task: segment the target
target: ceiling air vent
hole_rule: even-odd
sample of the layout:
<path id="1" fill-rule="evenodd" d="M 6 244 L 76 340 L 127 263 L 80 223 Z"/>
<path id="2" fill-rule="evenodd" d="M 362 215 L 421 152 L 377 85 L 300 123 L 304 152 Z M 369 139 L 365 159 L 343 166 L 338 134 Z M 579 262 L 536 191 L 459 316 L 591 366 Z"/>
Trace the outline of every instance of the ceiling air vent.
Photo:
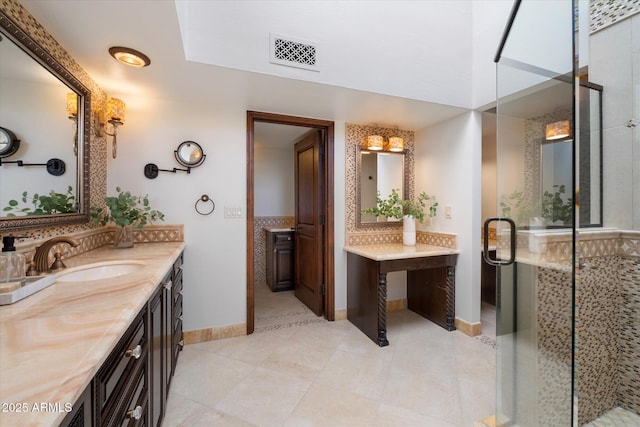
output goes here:
<path id="1" fill-rule="evenodd" d="M 317 60 L 317 50 L 316 45 L 312 42 L 287 36 L 271 33 L 270 36 L 270 62 L 276 64 L 305 69 L 314 71 L 318 71 Z"/>

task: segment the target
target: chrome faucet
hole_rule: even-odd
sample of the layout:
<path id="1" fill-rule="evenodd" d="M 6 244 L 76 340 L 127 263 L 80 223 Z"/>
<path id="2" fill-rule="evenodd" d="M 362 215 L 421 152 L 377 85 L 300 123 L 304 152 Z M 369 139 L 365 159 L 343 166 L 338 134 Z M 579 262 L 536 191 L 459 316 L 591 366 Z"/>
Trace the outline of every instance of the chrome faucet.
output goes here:
<path id="1" fill-rule="evenodd" d="M 35 263 L 35 269 L 40 273 L 49 273 L 55 264 L 55 269 L 66 268 L 60 259 L 60 255 L 56 254 L 56 260 L 52 266 L 50 267 L 48 263 L 50 249 L 55 245 L 59 243 L 67 243 L 76 248 L 79 244 L 79 242 L 72 238 L 64 236 L 60 236 L 49 239 L 43 243 L 43 244 L 36 248 L 35 254 L 33 260 Z"/>

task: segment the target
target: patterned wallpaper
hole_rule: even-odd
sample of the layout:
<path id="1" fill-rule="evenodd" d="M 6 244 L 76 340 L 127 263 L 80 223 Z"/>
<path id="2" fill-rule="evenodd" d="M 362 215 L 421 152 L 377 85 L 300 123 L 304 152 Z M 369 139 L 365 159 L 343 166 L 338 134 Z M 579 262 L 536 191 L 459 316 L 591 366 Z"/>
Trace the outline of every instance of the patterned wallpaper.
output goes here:
<path id="1" fill-rule="evenodd" d="M 90 206 L 100 206 L 104 204 L 104 198 L 106 194 L 107 180 L 107 145 L 106 136 L 97 136 L 93 118 L 95 112 L 105 109 L 107 95 L 67 52 L 27 10 L 16 0 L 0 0 L 0 4 L 4 13 L 20 28 L 24 31 L 79 80 L 91 91 L 91 106 L 90 153 Z M 59 235 L 65 235 L 84 230 L 96 228 L 92 223 L 59 227 L 52 227 L 21 231 L 20 234 L 36 239 L 42 239 Z M 29 242 L 24 239 L 17 243 L 17 248 Z"/>

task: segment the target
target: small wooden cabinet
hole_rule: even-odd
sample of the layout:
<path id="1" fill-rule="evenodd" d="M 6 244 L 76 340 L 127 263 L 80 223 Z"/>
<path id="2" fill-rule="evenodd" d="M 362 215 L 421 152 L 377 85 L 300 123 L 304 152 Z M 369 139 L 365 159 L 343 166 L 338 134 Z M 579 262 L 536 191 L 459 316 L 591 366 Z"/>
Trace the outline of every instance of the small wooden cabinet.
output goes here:
<path id="1" fill-rule="evenodd" d="M 274 231 L 266 230 L 266 279 L 268 287 L 274 292 L 294 289 L 294 232 L 289 230 L 282 230 Z"/>

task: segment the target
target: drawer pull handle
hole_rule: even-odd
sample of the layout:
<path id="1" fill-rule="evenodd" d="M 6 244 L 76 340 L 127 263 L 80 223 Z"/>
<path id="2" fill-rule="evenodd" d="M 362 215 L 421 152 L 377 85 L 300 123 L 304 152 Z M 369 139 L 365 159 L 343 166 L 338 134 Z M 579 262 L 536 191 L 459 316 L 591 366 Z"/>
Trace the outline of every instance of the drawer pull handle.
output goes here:
<path id="1" fill-rule="evenodd" d="M 167 290 L 171 289 L 172 285 L 172 281 L 169 281 L 163 284 L 163 289 Z"/>
<path id="2" fill-rule="evenodd" d="M 288 237 L 287 240 L 290 241 L 291 239 L 291 237 Z"/>
<path id="3" fill-rule="evenodd" d="M 142 416 L 142 407 L 138 405 L 135 409 L 127 411 L 126 416 L 126 418 L 130 419 L 139 420 Z"/>
<path id="4" fill-rule="evenodd" d="M 132 349 L 127 350 L 125 354 L 125 357 L 132 357 L 136 359 L 139 359 L 142 354 L 142 349 L 141 345 L 138 345 Z"/>

